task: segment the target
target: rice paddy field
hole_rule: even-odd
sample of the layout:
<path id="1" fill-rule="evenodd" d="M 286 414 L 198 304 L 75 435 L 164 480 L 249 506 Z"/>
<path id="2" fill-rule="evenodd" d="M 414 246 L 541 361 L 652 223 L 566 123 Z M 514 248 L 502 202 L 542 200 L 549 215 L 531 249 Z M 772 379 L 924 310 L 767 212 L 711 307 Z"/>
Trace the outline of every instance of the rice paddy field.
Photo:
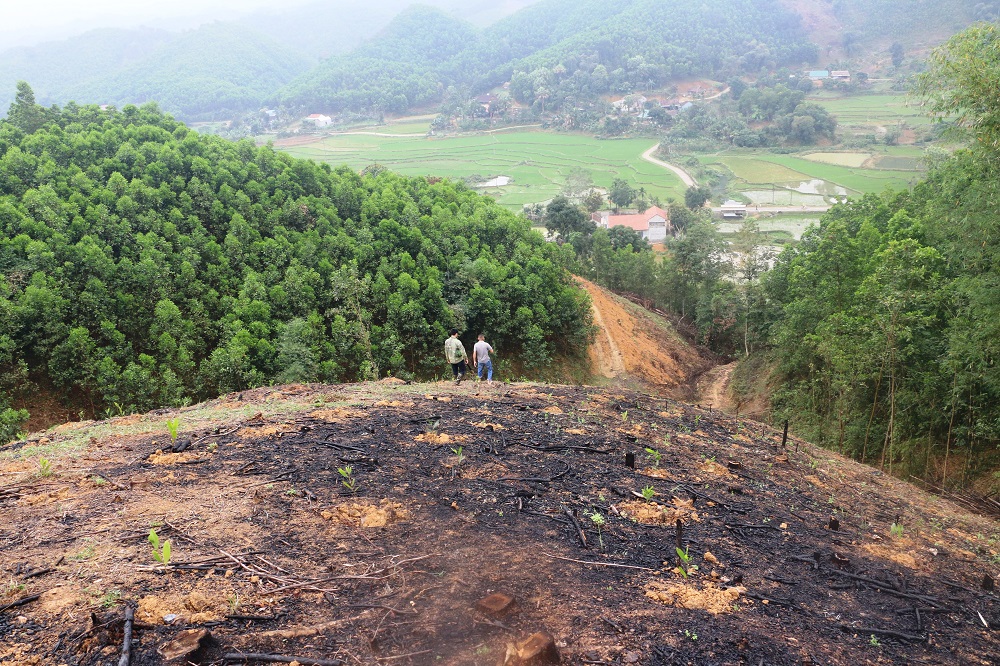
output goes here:
<path id="1" fill-rule="evenodd" d="M 581 169 L 589 171 L 597 188 L 610 188 L 613 179 L 620 177 L 660 198 L 683 198 L 684 185 L 674 173 L 645 161 L 640 156 L 656 142 L 650 139 L 601 140 L 591 136 L 517 129 L 499 132 L 437 137 L 427 136 L 428 123 L 411 122 L 320 137 L 310 143 L 297 140 L 275 142 L 276 147 L 295 156 L 359 169 L 375 162 L 400 173 L 417 176 L 429 175 L 460 179 L 476 175 L 486 180 L 500 176 L 510 177 L 508 185 L 482 189 L 506 206 L 519 211 L 523 204 L 548 201 L 562 190 L 571 171 Z"/>
<path id="2" fill-rule="evenodd" d="M 841 128 L 868 128 L 868 131 L 878 126 L 887 126 L 903 123 L 912 127 L 928 126 L 933 122 L 916 100 L 901 94 L 878 94 L 829 97 L 822 94 L 810 97 L 808 101 L 817 103 L 836 117 Z"/>
<path id="3" fill-rule="evenodd" d="M 800 154 L 778 154 L 759 151 L 727 152 L 697 156 L 702 165 L 725 169 L 735 177 L 729 186 L 753 203 L 762 205 L 807 206 L 828 205 L 847 197 L 873 192 L 878 193 L 886 188 L 901 189 L 913 184 L 923 175 L 920 169 L 922 149 L 911 147 L 876 147 L 867 151 L 804 151 Z"/>

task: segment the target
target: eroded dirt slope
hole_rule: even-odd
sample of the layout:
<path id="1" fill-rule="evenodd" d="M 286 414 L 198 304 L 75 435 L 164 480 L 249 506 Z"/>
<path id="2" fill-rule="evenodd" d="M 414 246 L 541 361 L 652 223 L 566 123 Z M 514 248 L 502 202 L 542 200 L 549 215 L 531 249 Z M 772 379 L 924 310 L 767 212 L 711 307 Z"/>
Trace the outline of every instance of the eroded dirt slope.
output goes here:
<path id="1" fill-rule="evenodd" d="M 577 278 L 590 295 L 598 333 L 589 351 L 593 368 L 604 378 L 623 381 L 632 380 L 661 394 L 679 399 L 693 398 L 695 379 L 712 367 L 713 362 L 685 341 L 666 320 L 588 281 Z"/>
<path id="2" fill-rule="evenodd" d="M 512 663 L 510 648 L 537 631 L 551 633 L 564 664 L 991 664 L 1000 659 L 1000 637 L 985 626 L 1000 622 L 999 596 L 982 585 L 998 575 L 1000 527 L 873 470 L 795 441 L 781 451 L 778 434 L 755 424 L 632 391 L 537 385 L 377 384 L 346 386 L 292 386 L 247 392 L 185 409 L 60 427 L 0 451 L 0 664 L 101 666 L 119 661 L 126 605 L 136 610 L 132 665 L 160 666 L 183 635 L 199 649 L 170 663 L 222 664 L 226 654 L 281 654 L 308 663 L 448 665 Z M 155 562 L 147 536 L 152 526 L 173 545 L 168 567 Z M 514 598 L 513 608 L 495 614 L 476 605 L 496 591 Z M 179 444 L 171 444 L 164 421 L 180 418 Z M 689 560 L 685 565 L 675 553 L 678 538 Z"/>

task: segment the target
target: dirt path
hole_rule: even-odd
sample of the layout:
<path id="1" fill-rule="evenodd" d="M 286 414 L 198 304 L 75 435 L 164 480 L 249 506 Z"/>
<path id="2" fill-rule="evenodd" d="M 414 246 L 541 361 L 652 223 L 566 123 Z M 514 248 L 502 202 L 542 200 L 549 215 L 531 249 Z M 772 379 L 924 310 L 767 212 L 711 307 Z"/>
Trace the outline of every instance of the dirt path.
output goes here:
<path id="1" fill-rule="evenodd" d="M 734 362 L 726 365 L 716 366 L 699 378 L 696 389 L 697 404 L 724 411 L 728 410 L 731 404 L 727 394 L 732 373 L 738 364 Z"/>
<path id="2" fill-rule="evenodd" d="M 595 325 L 599 328 L 598 338 L 592 347 L 593 357 L 597 362 L 599 372 L 603 377 L 615 378 L 625 373 L 625 368 L 621 352 L 602 316 L 601 309 L 598 305 L 598 301 L 592 297 L 592 309 Z"/>
<path id="3" fill-rule="evenodd" d="M 682 168 L 663 161 L 652 156 L 659 148 L 661 144 L 657 143 L 642 154 L 642 159 L 646 161 L 669 170 L 677 175 L 687 187 L 693 187 L 697 185 L 696 180 Z"/>

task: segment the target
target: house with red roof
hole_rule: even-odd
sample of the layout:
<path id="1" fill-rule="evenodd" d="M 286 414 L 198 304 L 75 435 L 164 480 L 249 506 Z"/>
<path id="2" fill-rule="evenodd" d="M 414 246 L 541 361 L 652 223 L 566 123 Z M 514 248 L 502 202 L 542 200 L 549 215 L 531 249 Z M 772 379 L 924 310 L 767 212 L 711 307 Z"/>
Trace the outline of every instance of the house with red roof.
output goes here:
<path id="1" fill-rule="evenodd" d="M 322 114 L 312 114 L 304 118 L 305 122 L 311 123 L 318 127 L 325 127 L 330 125 L 333 121 L 330 116 Z"/>
<path id="2" fill-rule="evenodd" d="M 673 233 L 673 227 L 670 222 L 669 213 L 661 208 L 654 206 L 641 213 L 618 215 L 611 215 L 609 211 L 601 211 L 593 214 L 592 218 L 600 227 L 611 228 L 618 226 L 624 226 L 632 229 L 637 232 L 646 240 L 651 243 L 659 243 L 664 241 L 669 233 Z"/>

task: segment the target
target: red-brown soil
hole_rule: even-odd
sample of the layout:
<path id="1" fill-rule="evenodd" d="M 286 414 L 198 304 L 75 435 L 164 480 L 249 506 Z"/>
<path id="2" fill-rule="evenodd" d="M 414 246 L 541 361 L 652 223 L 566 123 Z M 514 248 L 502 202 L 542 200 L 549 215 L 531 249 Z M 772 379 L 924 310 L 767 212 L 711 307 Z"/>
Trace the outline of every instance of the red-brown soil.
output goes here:
<path id="1" fill-rule="evenodd" d="M 714 363 L 682 338 L 665 319 L 588 281 L 577 278 L 590 295 L 597 333 L 589 351 L 592 367 L 600 377 L 624 381 L 630 380 L 657 393 L 677 399 L 693 398 L 693 385 L 697 377 L 711 368 Z"/>
<path id="2" fill-rule="evenodd" d="M 0 664 L 90 666 L 119 663 L 125 604 L 137 609 L 131 665 L 164 665 L 160 650 L 187 629 L 209 630 L 201 651 L 174 663 L 221 664 L 226 653 L 270 653 L 356 664 L 501 665 L 510 646 L 540 630 L 553 635 L 564 664 L 727 665 L 748 664 L 994 664 L 1000 657 L 1000 636 L 986 627 L 1000 622 L 1000 597 L 980 585 L 998 574 L 1000 526 L 874 470 L 798 442 L 780 451 L 780 435 L 761 426 L 634 391 L 540 385 L 378 384 L 346 386 L 294 386 L 252 391 L 172 412 L 67 426 L 0 450 Z M 174 417 L 194 443 L 181 453 L 156 453 L 169 443 L 163 420 Z M 514 610 L 493 618 L 476 609 L 477 602 L 496 591 L 515 597 Z M 151 526 L 173 545 L 169 567 L 158 566 L 146 538 Z M 675 551 L 679 518 L 689 563 L 679 562 Z M 356 488 L 350 492 L 340 471 L 349 465 Z M 626 452 L 636 453 L 636 470 L 625 465 Z M 650 502 L 635 495 L 649 486 Z"/>

